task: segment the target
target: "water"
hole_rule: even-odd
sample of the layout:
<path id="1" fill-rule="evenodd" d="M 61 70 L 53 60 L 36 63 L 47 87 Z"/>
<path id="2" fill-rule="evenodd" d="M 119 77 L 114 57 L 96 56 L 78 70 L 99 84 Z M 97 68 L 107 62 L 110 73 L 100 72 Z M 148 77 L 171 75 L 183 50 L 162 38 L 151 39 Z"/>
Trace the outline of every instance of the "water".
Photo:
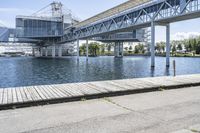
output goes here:
<path id="1" fill-rule="evenodd" d="M 156 65 L 155 69 L 151 69 L 150 64 L 150 57 L 144 57 L 124 57 L 123 59 L 110 57 L 93 57 L 89 58 L 88 64 L 85 57 L 81 57 L 78 63 L 75 57 L 68 57 L 60 59 L 47 59 L 26 57 L 6 58 L 0 58 L 0 88 L 7 87 L 13 87 L 35 85 L 59 84 L 62 83 L 82 82 L 91 81 L 96 81 L 116 79 L 137 78 L 158 76 L 173 75 L 172 62 L 170 67 L 168 70 L 165 66 L 165 57 L 156 57 Z M 171 58 L 171 62 L 176 59 L 177 67 L 177 75 L 189 74 L 193 74 L 200 73 L 200 58 L 182 58 Z"/>

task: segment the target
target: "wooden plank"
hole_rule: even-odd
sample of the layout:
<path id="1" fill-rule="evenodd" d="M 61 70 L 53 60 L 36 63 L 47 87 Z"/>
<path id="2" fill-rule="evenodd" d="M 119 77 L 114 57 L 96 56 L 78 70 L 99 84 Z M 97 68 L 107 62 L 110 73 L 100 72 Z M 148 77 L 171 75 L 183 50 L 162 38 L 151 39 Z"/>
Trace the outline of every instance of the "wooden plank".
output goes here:
<path id="1" fill-rule="evenodd" d="M 183 77 L 179 77 L 179 81 L 180 80 L 184 83 L 190 83 L 188 84 L 193 83 L 199 83 L 200 81 L 196 80 L 198 79 L 194 80 L 194 78 L 189 78 L 185 77 L 187 78 Z"/>
<path id="2" fill-rule="evenodd" d="M 7 88 L 8 92 L 8 104 L 11 103 L 13 103 L 13 99 L 12 88 Z"/>
<path id="3" fill-rule="evenodd" d="M 129 80 L 125 80 L 120 82 L 123 84 L 128 85 L 133 87 L 133 89 L 143 89 L 143 88 L 147 86 L 143 84 L 145 83 L 140 84 L 142 83 L 139 84 L 137 81 Z"/>
<path id="4" fill-rule="evenodd" d="M 42 87 L 43 86 L 38 86 L 39 91 L 42 93 L 45 98 L 46 99 L 50 99 L 48 94 L 46 93 Z"/>
<path id="5" fill-rule="evenodd" d="M 110 92 L 110 91 L 104 88 L 100 88 L 90 83 L 86 83 L 87 86 L 93 89 L 100 91 L 101 93 L 105 93 Z"/>
<path id="6" fill-rule="evenodd" d="M 46 96 L 44 95 L 43 94 L 38 86 L 34 86 L 35 91 L 37 92 L 41 99 L 46 99 Z"/>
<path id="7" fill-rule="evenodd" d="M 5 89 L 1 88 L 0 91 L 0 104 L 4 103 L 3 102 L 3 90 Z"/>
<path id="8" fill-rule="evenodd" d="M 60 87 L 67 93 L 72 97 L 73 95 L 74 97 L 74 93 L 69 90 L 71 89 L 67 90 L 69 89 L 63 84 L 61 84 Z"/>
<path id="9" fill-rule="evenodd" d="M 73 84 L 65 84 L 64 86 L 67 90 L 68 91 L 72 93 L 74 97 L 75 96 L 83 96 L 84 95 L 81 91 L 76 89 L 77 88 L 74 88 Z"/>
<path id="10" fill-rule="evenodd" d="M 171 77 L 170 80 L 175 80 L 173 81 L 181 82 L 183 84 L 187 84 L 200 83 L 200 77 L 186 76 L 187 75 L 183 76 L 179 76 L 178 78 L 176 77 Z"/>
<path id="11" fill-rule="evenodd" d="M 23 102 L 24 102 L 28 101 L 27 97 L 23 89 L 23 87 L 20 87 L 18 88 L 21 94 Z"/>
<path id="12" fill-rule="evenodd" d="M 71 96 L 72 98 L 73 94 L 69 92 L 66 88 L 67 87 L 62 86 L 64 85 L 62 84 L 58 86 L 60 87 L 59 88 L 63 90 L 70 98 Z"/>
<path id="13" fill-rule="evenodd" d="M 78 87 L 78 89 L 82 90 L 88 94 L 97 94 L 101 93 L 101 92 L 97 90 L 87 86 L 85 83 L 78 83 L 76 84 Z"/>
<path id="14" fill-rule="evenodd" d="M 58 89 L 60 91 L 66 96 L 64 97 L 68 97 L 71 96 L 66 90 L 61 87 L 61 85 L 55 85 L 54 87 Z"/>
<path id="15" fill-rule="evenodd" d="M 38 99 L 38 101 L 41 100 L 42 100 L 42 98 L 37 91 L 34 85 L 31 90 L 34 95 L 37 101 Z"/>
<path id="16" fill-rule="evenodd" d="M 113 80 L 111 81 L 106 81 L 106 83 L 111 85 L 117 88 L 119 88 L 119 90 L 123 91 L 124 90 L 128 90 L 128 87 L 123 85 L 119 83 L 121 81 L 118 81 L 118 84 L 117 82 L 113 82 Z"/>
<path id="17" fill-rule="evenodd" d="M 29 92 L 27 87 L 23 87 L 23 89 L 27 97 L 28 102 L 29 101 L 33 101 L 33 98 L 32 98 L 30 93 Z"/>
<path id="18" fill-rule="evenodd" d="M 124 90 L 130 90 L 134 89 L 134 87 L 130 85 L 127 85 L 129 84 L 122 82 L 124 81 L 111 81 L 110 83 L 120 86 L 124 87 L 122 88 L 127 88 Z"/>
<path id="19" fill-rule="evenodd" d="M 77 92 L 81 92 L 82 94 L 87 95 L 90 93 L 88 92 L 85 90 L 84 90 L 83 86 L 79 86 L 78 84 L 71 84 L 71 89 L 72 89 Z"/>
<path id="20" fill-rule="evenodd" d="M 38 99 L 33 90 L 34 90 L 33 86 L 28 86 L 30 87 L 27 87 L 28 92 L 29 92 L 31 97 L 33 101 L 37 101 Z"/>
<path id="21" fill-rule="evenodd" d="M 58 95 L 58 98 L 63 97 L 63 93 L 62 95 L 57 89 L 50 85 L 48 85 L 49 89 L 53 92 L 54 92 L 54 94 Z"/>
<path id="22" fill-rule="evenodd" d="M 3 104 L 7 104 L 8 103 L 7 100 L 7 94 L 8 96 L 7 92 L 8 94 L 8 89 L 4 88 L 3 95 Z"/>
<path id="23" fill-rule="evenodd" d="M 52 85 L 49 87 L 53 89 L 53 91 L 54 91 L 60 95 L 60 97 L 66 97 L 67 95 L 61 91 L 61 90 L 56 87 L 56 85 Z"/>
<path id="24" fill-rule="evenodd" d="M 41 86 L 41 88 L 43 91 L 48 97 L 48 99 L 52 99 L 56 97 L 55 95 L 51 93 L 49 89 L 48 89 L 46 85 L 45 86 Z"/>
<path id="25" fill-rule="evenodd" d="M 151 80 L 153 78 L 141 78 L 143 79 L 138 79 L 135 81 L 141 84 L 143 81 L 145 85 L 151 87 L 159 86 L 157 87 L 161 86 L 160 85 L 158 81 L 156 79 L 155 81 Z M 164 77 L 163 76 L 163 78 L 164 78 Z"/>
<path id="26" fill-rule="evenodd" d="M 90 83 L 97 87 L 99 88 L 103 88 L 111 92 L 120 91 L 122 90 L 120 88 L 113 85 L 106 83 L 108 82 L 104 82 L 100 81 L 102 82 L 94 82 Z"/>
<path id="27" fill-rule="evenodd" d="M 17 95 L 16 92 L 16 88 L 12 88 L 13 99 L 13 103 L 17 103 L 18 101 Z"/>
<path id="28" fill-rule="evenodd" d="M 66 90 L 72 94 L 74 96 L 78 96 L 83 95 L 81 92 L 77 91 L 73 88 L 72 84 L 65 84 L 64 86 Z"/>
<path id="29" fill-rule="evenodd" d="M 131 80 L 132 82 L 130 83 L 134 84 L 140 88 L 148 88 L 156 86 L 152 84 L 154 83 L 150 82 L 140 79 L 134 79 L 136 80 Z"/>
<path id="30" fill-rule="evenodd" d="M 12 89 L 14 88 L 8 88 L 8 103 L 13 103 L 13 98 Z"/>
<path id="31" fill-rule="evenodd" d="M 45 86 L 45 91 L 47 91 L 53 96 L 51 97 L 57 98 L 61 97 L 51 89 L 53 88 L 48 87 L 50 86 L 48 85 Z"/>
<path id="32" fill-rule="evenodd" d="M 23 102 L 23 100 L 18 86 L 17 88 L 15 88 L 16 93 L 17 97 L 19 103 Z"/>
<path id="33" fill-rule="evenodd" d="M 141 89 L 155 87 L 159 87 L 163 85 L 168 86 L 173 85 L 177 85 L 195 83 L 200 83 L 200 79 L 197 80 L 197 77 L 200 77 L 200 76 L 180 76 L 175 77 L 157 77 L 153 78 L 133 79 L 120 80 L 102 81 L 98 82 L 80 83 L 74 83 L 55 85 L 34 86 L 26 87 L 8 88 L 0 89 L 0 105 L 4 104 L 15 103 L 24 103 L 28 101 L 32 101 L 36 102 L 40 100 L 53 99 L 66 97 L 72 97 L 88 95 L 105 93 L 121 91 L 132 90 L 137 89 Z"/>

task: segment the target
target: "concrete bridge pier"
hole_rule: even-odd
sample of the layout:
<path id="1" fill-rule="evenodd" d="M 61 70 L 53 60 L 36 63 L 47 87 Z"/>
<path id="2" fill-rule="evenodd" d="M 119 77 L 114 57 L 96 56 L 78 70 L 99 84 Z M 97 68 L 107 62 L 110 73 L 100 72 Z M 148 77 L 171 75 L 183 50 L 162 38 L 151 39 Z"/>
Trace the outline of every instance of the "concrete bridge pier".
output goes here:
<path id="1" fill-rule="evenodd" d="M 155 67 L 155 24 L 152 20 L 151 25 L 151 67 Z"/>
<path id="2" fill-rule="evenodd" d="M 35 53 L 35 48 L 32 48 L 32 56 L 35 57 L 36 56 Z"/>
<path id="3" fill-rule="evenodd" d="M 55 59 L 56 53 L 56 47 L 54 43 L 52 46 L 52 53 L 51 51 L 52 55 L 51 53 L 53 59 L 54 57 Z"/>
<path id="4" fill-rule="evenodd" d="M 166 66 L 169 67 L 170 65 L 170 49 L 171 51 L 170 42 L 170 24 L 167 24 L 166 27 Z"/>
<path id="5" fill-rule="evenodd" d="M 88 44 L 89 46 L 88 42 L 88 38 L 86 41 L 86 59 L 88 62 L 88 55 L 89 57 L 88 52 Z"/>
<path id="6" fill-rule="evenodd" d="M 116 43 L 115 41 L 114 52 L 114 56 L 117 57 L 123 57 L 123 42 L 121 42 L 117 41 Z"/>
<path id="7" fill-rule="evenodd" d="M 58 57 L 62 57 L 62 45 L 59 45 L 58 48 Z"/>
<path id="8" fill-rule="evenodd" d="M 77 61 L 79 61 L 79 39 L 77 39 Z"/>
<path id="9" fill-rule="evenodd" d="M 45 50 L 45 55 L 47 58 L 48 54 L 48 47 L 46 47 Z"/>
<path id="10" fill-rule="evenodd" d="M 43 47 L 40 47 L 39 50 L 39 57 L 42 57 L 43 55 Z"/>

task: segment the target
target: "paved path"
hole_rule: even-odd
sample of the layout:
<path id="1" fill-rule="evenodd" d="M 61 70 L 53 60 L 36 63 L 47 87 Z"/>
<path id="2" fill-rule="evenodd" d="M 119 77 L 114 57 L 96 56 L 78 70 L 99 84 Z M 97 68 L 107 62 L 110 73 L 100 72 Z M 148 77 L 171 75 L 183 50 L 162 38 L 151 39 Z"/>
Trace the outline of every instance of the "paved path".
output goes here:
<path id="1" fill-rule="evenodd" d="M 31 86 L 24 87 L 10 88 L 0 88 L 0 109 L 6 109 L 15 107 L 19 107 L 42 104 L 51 103 L 56 103 L 60 102 L 80 100 L 84 98 L 90 99 L 93 98 L 98 98 L 107 96 L 120 95 L 136 93 L 142 92 L 155 91 L 160 89 L 179 88 L 184 86 L 200 85 L 200 74 L 196 75 L 188 75 L 173 77 L 160 77 L 150 78 L 132 79 L 118 80 L 102 81 L 98 82 L 76 83 L 63 84 L 53 85 Z"/>
<path id="2" fill-rule="evenodd" d="M 38 133 L 196 133 L 192 131 L 200 131 L 200 86 L 180 89 L 159 91 L 153 92 L 129 95 L 114 97 L 90 100 L 56 104 L 55 104 L 10 110 L 6 110 L 0 111 L 0 133 L 19 133 L 23 132 Z"/>

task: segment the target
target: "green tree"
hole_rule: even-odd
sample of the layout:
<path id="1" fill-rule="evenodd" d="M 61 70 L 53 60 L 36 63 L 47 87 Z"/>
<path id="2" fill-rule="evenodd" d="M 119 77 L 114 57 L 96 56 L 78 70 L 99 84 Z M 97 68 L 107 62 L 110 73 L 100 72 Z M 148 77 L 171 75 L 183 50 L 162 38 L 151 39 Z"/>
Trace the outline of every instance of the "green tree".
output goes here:
<path id="1" fill-rule="evenodd" d="M 177 47 L 178 50 L 183 50 L 182 44 L 180 42 Z"/>
<path id="2" fill-rule="evenodd" d="M 172 54 L 174 55 L 175 54 L 177 49 L 176 50 L 176 45 L 172 45 Z"/>
<path id="3" fill-rule="evenodd" d="M 160 46 L 161 44 L 161 49 L 163 53 L 165 50 L 166 43 L 165 42 L 161 42 Z"/>
<path id="4" fill-rule="evenodd" d="M 198 38 L 198 40 L 195 51 L 196 51 L 196 54 L 200 54 L 200 38 Z"/>
<path id="5" fill-rule="evenodd" d="M 124 48 L 127 52 L 129 48 L 127 47 Z"/>
<path id="6" fill-rule="evenodd" d="M 188 50 L 190 53 L 192 50 L 192 41 L 193 40 L 189 39 Z"/>
<path id="7" fill-rule="evenodd" d="M 79 51 L 80 55 L 86 55 L 86 44 L 82 44 L 84 45 L 80 46 Z"/>
<path id="8" fill-rule="evenodd" d="M 108 52 L 110 52 L 112 47 L 112 44 L 107 44 L 107 48 Z"/>
<path id="9" fill-rule="evenodd" d="M 137 54 L 138 54 L 140 50 L 139 51 L 139 46 L 137 44 L 135 47 L 134 53 Z"/>
<path id="10" fill-rule="evenodd" d="M 139 52 L 142 54 L 146 53 L 145 52 L 144 45 L 143 44 L 139 44 L 138 46 L 139 48 Z"/>
<path id="11" fill-rule="evenodd" d="M 100 47 L 101 51 L 101 55 L 104 55 L 105 53 L 105 44 L 101 44 Z"/>
<path id="12" fill-rule="evenodd" d="M 161 52 L 161 47 L 160 43 L 156 43 L 155 50 L 159 52 L 160 54 Z"/>
<path id="13" fill-rule="evenodd" d="M 195 37 L 193 40 L 192 38 L 192 51 L 196 51 L 197 46 L 197 42 Z"/>
<path id="14" fill-rule="evenodd" d="M 95 42 L 93 42 L 89 44 L 89 51 L 90 55 L 94 56 L 98 56 L 100 48 L 100 47 L 99 43 Z"/>
<path id="15" fill-rule="evenodd" d="M 137 53 L 144 54 L 145 52 L 145 48 L 143 44 L 139 44 L 135 46 L 135 48 L 134 53 L 139 54 Z"/>
<path id="16" fill-rule="evenodd" d="M 129 51 L 127 52 L 132 53 L 132 48 L 133 50 L 132 46 L 129 46 Z"/>
<path id="17" fill-rule="evenodd" d="M 184 39 L 183 42 L 186 52 L 189 52 L 189 41 L 186 39 Z"/>

